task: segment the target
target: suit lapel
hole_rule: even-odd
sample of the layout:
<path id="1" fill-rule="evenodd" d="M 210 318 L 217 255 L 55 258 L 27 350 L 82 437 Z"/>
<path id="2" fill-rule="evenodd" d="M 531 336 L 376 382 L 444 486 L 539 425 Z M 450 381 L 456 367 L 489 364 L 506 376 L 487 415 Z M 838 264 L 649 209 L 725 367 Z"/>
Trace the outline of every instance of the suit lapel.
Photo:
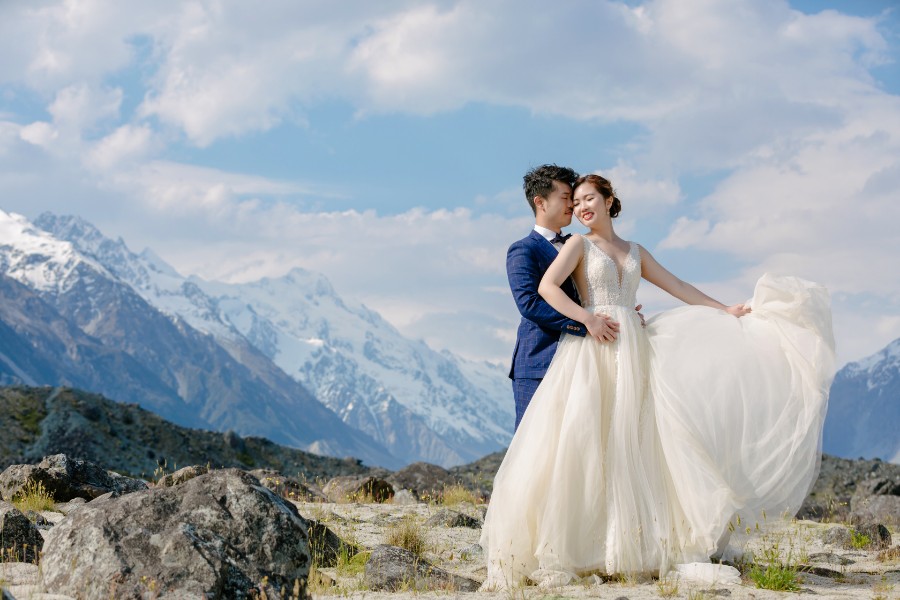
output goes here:
<path id="1" fill-rule="evenodd" d="M 558 251 L 552 243 L 535 230 L 532 229 L 530 236 L 534 244 L 542 254 L 545 262 L 542 266 L 542 271 L 546 271 L 550 264 L 558 255 Z M 577 289 L 571 276 L 563 282 L 561 287 L 571 299 L 579 303 Z"/>
<path id="2" fill-rule="evenodd" d="M 544 270 L 555 259 L 558 254 L 558 251 L 553 244 L 536 231 L 532 229 L 530 236 L 536 246 L 542 254 L 546 262 L 543 266 Z"/>

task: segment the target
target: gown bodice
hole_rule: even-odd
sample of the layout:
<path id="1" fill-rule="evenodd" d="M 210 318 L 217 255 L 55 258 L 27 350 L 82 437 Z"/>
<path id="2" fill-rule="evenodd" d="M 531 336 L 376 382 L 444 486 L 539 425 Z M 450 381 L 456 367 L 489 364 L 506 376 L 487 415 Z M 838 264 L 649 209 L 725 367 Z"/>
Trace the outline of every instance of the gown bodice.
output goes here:
<path id="1" fill-rule="evenodd" d="M 634 242 L 629 242 L 629 251 L 623 264 L 621 274 L 613 258 L 586 237 L 582 237 L 584 248 L 583 257 L 583 265 L 587 287 L 587 295 L 582 294 L 584 307 L 619 306 L 632 307 L 636 306 L 636 296 L 641 277 L 640 246 Z"/>

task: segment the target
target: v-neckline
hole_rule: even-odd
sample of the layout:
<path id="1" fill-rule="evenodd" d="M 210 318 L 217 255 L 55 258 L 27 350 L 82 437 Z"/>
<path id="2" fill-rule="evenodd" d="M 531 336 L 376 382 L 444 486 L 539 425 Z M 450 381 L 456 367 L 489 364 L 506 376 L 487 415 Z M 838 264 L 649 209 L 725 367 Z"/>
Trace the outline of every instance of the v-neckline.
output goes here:
<path id="1" fill-rule="evenodd" d="M 589 238 L 585 236 L 584 239 L 587 241 L 613 264 L 617 274 L 618 289 L 621 290 L 623 283 L 625 263 L 631 255 L 633 248 L 633 242 L 628 241 L 629 249 L 624 258 L 621 267 L 611 255 Z"/>

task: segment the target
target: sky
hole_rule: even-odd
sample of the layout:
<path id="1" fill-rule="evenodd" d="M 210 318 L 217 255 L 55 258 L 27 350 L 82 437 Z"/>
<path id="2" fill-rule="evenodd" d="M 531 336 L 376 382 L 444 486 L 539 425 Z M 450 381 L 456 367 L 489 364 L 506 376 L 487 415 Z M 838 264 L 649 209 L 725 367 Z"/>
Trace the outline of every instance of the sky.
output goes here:
<path id="1" fill-rule="evenodd" d="M 839 363 L 870 355 L 900 336 L 900 7 L 890 0 L 687 0 L 538 2 L 529 0 L 352 1 L 272 0 L 262 3 L 230 1 L 38 0 L 0 3 L 0 209 L 33 218 L 45 211 L 79 215 L 138 252 L 147 246 L 183 274 L 237 283 L 279 276 L 296 267 L 324 273 L 343 297 L 378 311 L 404 334 L 473 359 L 508 362 L 518 319 L 505 276 L 505 249 L 534 225 L 521 188 L 523 173 L 539 164 L 556 163 L 609 177 L 623 203 L 615 231 L 639 242 L 672 272 L 729 305 L 752 297 L 754 282 L 765 272 L 795 275 L 825 284 L 832 294 Z M 638 295 L 648 316 L 678 304 L 646 282 Z"/>

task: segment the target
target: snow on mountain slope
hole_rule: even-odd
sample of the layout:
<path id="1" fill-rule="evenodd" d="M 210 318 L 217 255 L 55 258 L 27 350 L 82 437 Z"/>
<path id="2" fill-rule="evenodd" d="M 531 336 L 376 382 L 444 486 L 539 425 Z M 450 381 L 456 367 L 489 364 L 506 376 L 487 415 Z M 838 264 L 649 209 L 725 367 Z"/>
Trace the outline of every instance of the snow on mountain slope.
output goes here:
<path id="1" fill-rule="evenodd" d="M 0 269 L 11 277 L 38 291 L 63 291 L 76 280 L 74 276 L 76 269 L 83 264 L 98 271 L 105 273 L 105 269 L 97 262 L 93 261 L 76 251 L 72 243 L 58 239 L 36 227 L 21 215 L 0 211 Z"/>
<path id="2" fill-rule="evenodd" d="M 423 460 L 449 466 L 476 459 L 508 445 L 514 414 L 510 388 L 504 369 L 491 364 L 468 361 L 447 352 L 436 352 L 420 341 L 408 340 L 376 313 L 360 305 L 349 305 L 340 298 L 324 276 L 296 268 L 281 278 L 268 278 L 248 284 L 229 284 L 182 277 L 149 250 L 139 255 L 130 251 L 122 240 L 111 241 L 84 220 L 74 217 L 60 217 L 42 214 L 36 225 L 72 243 L 136 289 L 146 300 L 164 312 L 181 317 L 193 327 L 216 337 L 228 349 L 247 341 L 303 385 L 344 420 L 386 446 L 395 455 L 408 462 Z"/>
<path id="3" fill-rule="evenodd" d="M 825 452 L 848 458 L 879 458 L 900 464 L 900 338 L 873 355 L 856 362 L 847 364 L 836 375 L 831 391 L 823 438 L 823 445 Z"/>
<path id="4" fill-rule="evenodd" d="M 137 278 L 149 264 L 148 278 L 173 277 L 146 257 L 140 263 L 110 262 L 115 267 L 107 269 L 97 257 L 125 246 L 120 242 L 109 242 L 85 222 L 71 221 L 69 234 L 82 233 L 76 244 L 59 239 L 20 216 L 0 212 L 0 293 L 3 297 L 2 323 L 0 379 L 5 383 L 25 382 L 42 385 L 78 385 L 121 401 L 134 401 L 182 425 L 234 431 L 247 435 L 262 435 L 281 443 L 340 456 L 354 455 L 373 464 L 396 467 L 400 462 L 370 437 L 349 426 L 246 341 L 226 350 L 214 337 L 195 329 L 175 313 L 164 313 L 138 293 L 128 280 Z"/>

